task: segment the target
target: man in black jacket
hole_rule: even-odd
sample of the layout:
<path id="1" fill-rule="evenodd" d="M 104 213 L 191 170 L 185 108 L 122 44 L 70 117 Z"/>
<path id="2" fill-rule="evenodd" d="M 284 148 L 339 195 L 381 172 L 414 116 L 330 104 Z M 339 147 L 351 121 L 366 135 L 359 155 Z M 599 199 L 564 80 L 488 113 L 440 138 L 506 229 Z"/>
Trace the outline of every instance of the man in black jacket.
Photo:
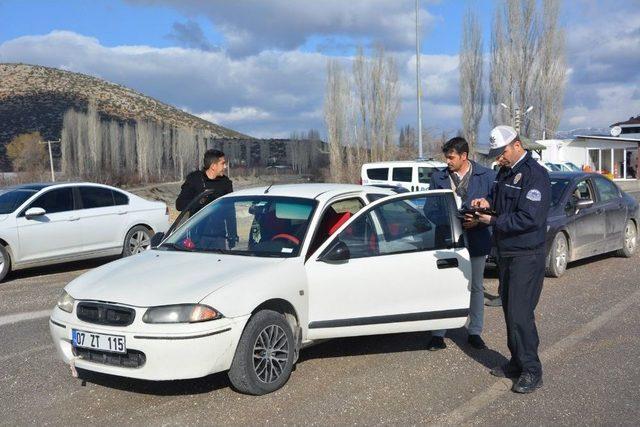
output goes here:
<path id="1" fill-rule="evenodd" d="M 190 214 L 194 213 L 210 202 L 226 194 L 233 192 L 232 181 L 224 174 L 226 167 L 226 161 L 224 153 L 220 150 L 210 149 L 205 152 L 204 159 L 204 166 L 202 170 L 197 170 L 189 173 L 181 187 L 181 191 L 176 201 L 176 210 L 182 211 L 199 195 L 206 190 L 215 190 L 208 198 L 202 198 Z"/>

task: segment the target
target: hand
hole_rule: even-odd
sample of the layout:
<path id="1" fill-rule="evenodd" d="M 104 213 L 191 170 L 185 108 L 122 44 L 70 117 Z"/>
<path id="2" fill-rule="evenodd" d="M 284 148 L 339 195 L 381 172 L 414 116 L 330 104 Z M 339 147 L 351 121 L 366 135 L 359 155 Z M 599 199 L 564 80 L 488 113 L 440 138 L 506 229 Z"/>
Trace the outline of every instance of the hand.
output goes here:
<path id="1" fill-rule="evenodd" d="M 467 214 L 464 219 L 462 223 L 463 228 L 466 229 L 471 229 L 475 227 L 479 224 L 479 221 L 473 215 L 469 214 Z"/>
<path id="2" fill-rule="evenodd" d="M 239 240 L 239 237 L 235 236 L 234 236 L 227 238 L 228 243 L 228 247 L 229 249 L 233 249 Z"/>
<path id="3" fill-rule="evenodd" d="M 477 212 L 476 214 L 477 220 L 481 223 L 489 225 L 493 216 L 486 214 L 484 214 Z"/>
<path id="4" fill-rule="evenodd" d="M 485 208 L 489 208 L 490 206 L 489 202 L 485 199 L 483 198 L 479 198 L 481 199 L 476 199 L 472 200 L 471 205 L 471 207 Z"/>

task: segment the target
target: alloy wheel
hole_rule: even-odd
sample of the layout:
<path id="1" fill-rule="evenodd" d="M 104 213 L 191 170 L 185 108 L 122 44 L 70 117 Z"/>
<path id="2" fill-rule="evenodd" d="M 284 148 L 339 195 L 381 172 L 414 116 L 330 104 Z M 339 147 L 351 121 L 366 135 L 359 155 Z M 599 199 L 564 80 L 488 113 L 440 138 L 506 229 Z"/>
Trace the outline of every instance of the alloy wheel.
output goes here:
<path id="1" fill-rule="evenodd" d="M 146 232 L 140 231 L 136 231 L 131 237 L 129 241 L 129 248 L 131 255 L 137 254 L 146 250 L 150 247 L 150 238 Z"/>
<path id="2" fill-rule="evenodd" d="M 285 370 L 289 357 L 289 342 L 283 329 L 277 325 L 269 325 L 260 332 L 255 342 L 253 352 L 253 365 L 255 373 L 260 381 L 266 383 L 276 382 Z"/>
<path id="3" fill-rule="evenodd" d="M 559 238 L 556 242 L 555 259 L 557 271 L 561 272 L 566 269 L 567 261 L 567 244 L 565 238 Z"/>
<path id="4" fill-rule="evenodd" d="M 625 234 L 624 241 L 625 247 L 629 253 L 633 253 L 635 250 L 637 242 L 637 235 L 635 226 L 632 222 L 628 222 L 625 229 Z"/>

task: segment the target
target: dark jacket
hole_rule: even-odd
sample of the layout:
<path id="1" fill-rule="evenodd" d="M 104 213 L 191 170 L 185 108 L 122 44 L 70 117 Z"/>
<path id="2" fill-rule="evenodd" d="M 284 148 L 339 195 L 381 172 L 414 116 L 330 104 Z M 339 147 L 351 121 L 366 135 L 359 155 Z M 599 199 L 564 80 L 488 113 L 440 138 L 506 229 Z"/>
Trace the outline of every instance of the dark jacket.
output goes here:
<path id="1" fill-rule="evenodd" d="M 183 211 L 194 198 L 206 190 L 214 190 L 214 192 L 207 200 L 203 200 L 202 206 L 197 207 L 200 208 L 206 204 L 226 194 L 233 192 L 233 187 L 232 182 L 229 178 L 225 176 L 209 179 L 204 171 L 198 170 L 188 174 L 184 182 L 181 187 L 181 191 L 176 201 L 176 210 Z"/>
<path id="2" fill-rule="evenodd" d="M 491 206 L 498 215 L 491 221 L 494 228 L 494 237 L 499 255 L 506 256 L 530 255 L 544 252 L 547 218 L 551 197 L 551 187 L 548 172 L 527 152 L 524 159 L 513 168 L 503 167 L 499 170 L 496 180 L 488 199 Z"/>
<path id="3" fill-rule="evenodd" d="M 492 188 L 496 174 L 490 169 L 471 161 L 472 169 L 466 198 L 462 202 L 462 208 L 469 208 L 472 200 L 487 197 Z M 465 231 L 467 239 L 467 243 L 470 256 L 475 257 L 489 255 L 492 243 L 491 236 L 491 228 L 480 224 L 476 227 Z M 447 168 L 436 171 L 431 176 L 430 185 L 429 190 L 440 189 L 452 189 L 448 170 Z"/>

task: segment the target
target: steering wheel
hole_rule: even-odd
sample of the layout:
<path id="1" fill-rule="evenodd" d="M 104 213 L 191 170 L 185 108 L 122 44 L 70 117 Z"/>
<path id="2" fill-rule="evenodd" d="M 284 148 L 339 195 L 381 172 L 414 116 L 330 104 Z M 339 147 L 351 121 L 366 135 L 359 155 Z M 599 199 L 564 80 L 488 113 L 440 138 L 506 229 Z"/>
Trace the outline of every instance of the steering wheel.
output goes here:
<path id="1" fill-rule="evenodd" d="M 295 244 L 295 245 L 299 245 L 300 244 L 300 240 L 296 237 L 290 234 L 285 233 L 281 233 L 276 235 L 275 235 L 269 240 L 273 241 L 278 239 L 282 239 L 287 240 Z"/>

